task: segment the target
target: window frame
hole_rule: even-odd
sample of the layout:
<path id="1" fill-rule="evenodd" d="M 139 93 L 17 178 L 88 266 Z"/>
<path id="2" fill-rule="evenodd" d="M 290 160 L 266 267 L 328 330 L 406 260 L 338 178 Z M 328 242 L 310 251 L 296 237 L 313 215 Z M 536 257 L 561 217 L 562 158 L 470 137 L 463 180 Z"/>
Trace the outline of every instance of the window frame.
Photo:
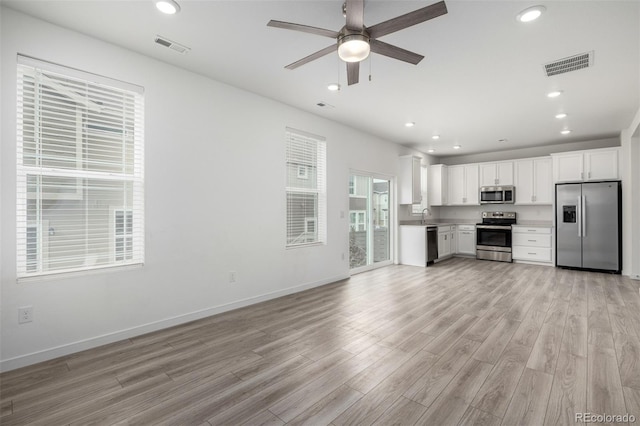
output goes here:
<path id="1" fill-rule="evenodd" d="M 285 249 L 292 249 L 327 244 L 327 193 L 326 186 L 327 154 L 327 146 L 325 138 L 317 135 L 286 127 L 285 136 Z M 315 216 L 309 216 L 306 211 L 296 215 L 291 209 L 293 199 L 310 197 L 315 204 Z M 301 222 L 297 225 L 301 231 L 295 238 L 290 234 L 296 226 L 295 221 Z M 313 148 L 302 149 L 303 157 L 297 157 L 301 149 L 296 144 L 305 144 Z M 308 228 L 311 222 L 315 224 L 313 235 L 309 235 Z M 312 164 L 300 164 L 301 161 L 309 162 L 312 157 L 316 162 Z M 295 185 L 295 179 L 304 181 L 304 185 Z M 303 167 L 305 172 L 300 173 Z"/>
<path id="2" fill-rule="evenodd" d="M 16 209 L 17 281 L 121 267 L 140 266 L 144 263 L 144 89 L 139 86 L 18 54 L 16 86 L 17 90 L 16 179 L 17 192 Z M 103 202 L 101 198 L 89 197 L 91 185 L 95 182 L 114 182 L 117 186 L 122 185 L 122 201 L 130 194 L 132 198 L 126 202 L 129 211 L 135 211 L 131 239 L 133 257 L 124 262 L 116 262 L 114 233 L 106 242 L 92 230 L 89 216 L 78 214 L 82 209 L 95 209 L 89 204 Z M 84 225 L 84 234 L 78 234 L 70 244 L 93 243 L 98 238 L 104 249 L 86 249 L 76 254 L 54 256 L 69 249 L 63 245 L 53 243 L 57 231 L 49 226 L 50 218 L 43 217 L 44 206 L 58 202 L 77 203 L 71 213 L 57 217 L 57 222 L 80 218 L 77 227 Z M 124 151 L 128 143 L 132 153 L 111 164 L 113 167 L 101 168 L 91 154 L 91 150 L 102 149 L 106 146 Z M 45 132 L 52 129 L 50 122 L 53 114 L 58 114 L 65 122 L 65 147 L 59 158 L 53 149 L 57 149 L 56 132 L 50 137 Z M 31 269 L 29 256 L 35 256 L 28 245 L 27 231 L 37 228 L 37 270 Z M 112 104 L 110 98 L 104 109 L 94 101 L 99 96 L 122 97 L 122 103 Z M 100 226 L 113 230 L 113 204 L 103 214 L 111 212 L 108 221 Z M 121 124 L 120 137 L 113 138 L 112 134 L 120 129 Z M 51 181 L 60 191 L 50 189 Z M 70 191 L 65 191 L 68 178 Z M 79 91 L 77 87 L 86 87 L 85 91 Z M 125 125 L 129 126 L 125 138 Z M 105 131 L 106 139 L 100 137 Z M 58 266 L 50 262 L 61 262 Z M 95 114 L 97 108 L 101 114 Z"/>

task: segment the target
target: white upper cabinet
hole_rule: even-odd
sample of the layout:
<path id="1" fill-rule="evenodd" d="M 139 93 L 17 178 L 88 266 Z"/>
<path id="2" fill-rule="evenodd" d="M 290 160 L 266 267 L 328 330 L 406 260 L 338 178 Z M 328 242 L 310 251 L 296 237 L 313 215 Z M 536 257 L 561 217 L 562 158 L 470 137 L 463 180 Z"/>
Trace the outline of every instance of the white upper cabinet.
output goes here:
<path id="1" fill-rule="evenodd" d="M 505 185 L 509 186 L 514 184 L 514 161 L 502 161 L 504 162 L 488 163 L 483 163 L 479 165 L 480 175 L 480 186 L 486 186 Z"/>
<path id="2" fill-rule="evenodd" d="M 421 178 L 421 159 L 420 157 L 408 155 L 399 157 L 399 204 L 420 204 L 422 199 Z"/>
<path id="3" fill-rule="evenodd" d="M 470 164 L 466 165 L 448 166 L 448 205 L 479 205 L 478 193 L 479 189 L 479 169 L 478 164 Z"/>
<path id="4" fill-rule="evenodd" d="M 619 179 L 618 160 L 619 162 L 619 148 L 606 148 L 593 150 L 564 153 L 552 154 L 553 162 L 553 182 L 591 181 Z"/>
<path id="5" fill-rule="evenodd" d="M 428 197 L 428 206 L 442 206 L 447 204 L 448 200 L 448 167 L 445 165 L 439 164 L 437 165 L 432 165 L 428 167 L 428 176 L 427 183 L 428 189 L 427 193 Z"/>
<path id="6" fill-rule="evenodd" d="M 585 180 L 595 180 L 618 179 L 619 177 L 618 165 L 619 157 L 619 149 L 614 149 L 612 150 L 598 150 L 588 151 L 584 153 Z"/>
<path id="7" fill-rule="evenodd" d="M 515 186 L 516 190 L 515 201 L 516 204 L 553 204 L 552 161 L 550 157 L 543 157 L 541 158 L 524 159 L 515 161 Z"/>

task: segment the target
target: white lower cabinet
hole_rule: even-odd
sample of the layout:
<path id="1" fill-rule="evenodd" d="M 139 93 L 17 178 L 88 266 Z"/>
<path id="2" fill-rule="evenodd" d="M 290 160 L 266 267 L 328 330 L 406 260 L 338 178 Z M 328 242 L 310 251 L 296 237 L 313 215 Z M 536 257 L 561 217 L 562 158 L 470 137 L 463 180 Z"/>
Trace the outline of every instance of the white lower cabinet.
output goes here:
<path id="1" fill-rule="evenodd" d="M 476 234 L 475 225 L 457 225 L 457 253 L 461 254 L 471 255 L 476 256 Z"/>
<path id="2" fill-rule="evenodd" d="M 451 247 L 452 249 L 451 238 L 451 226 L 447 225 L 448 226 L 438 226 L 438 260 L 448 257 L 452 254 Z"/>
<path id="3" fill-rule="evenodd" d="M 527 261 L 533 262 L 548 263 L 552 263 L 552 248 L 551 227 L 530 227 L 518 225 L 512 226 L 512 256 L 514 260 Z"/>

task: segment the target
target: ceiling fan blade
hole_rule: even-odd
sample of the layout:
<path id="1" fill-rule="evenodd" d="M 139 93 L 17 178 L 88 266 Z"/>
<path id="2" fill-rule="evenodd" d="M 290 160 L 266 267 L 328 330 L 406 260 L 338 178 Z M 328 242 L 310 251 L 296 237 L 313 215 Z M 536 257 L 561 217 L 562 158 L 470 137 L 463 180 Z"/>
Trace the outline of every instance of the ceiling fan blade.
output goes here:
<path id="1" fill-rule="evenodd" d="M 348 84 L 349 86 L 355 84 L 357 84 L 359 80 L 359 68 L 360 62 L 347 62 L 347 76 Z"/>
<path id="2" fill-rule="evenodd" d="M 314 34 L 331 38 L 337 39 L 339 33 L 335 31 L 321 28 L 304 25 L 274 20 L 270 20 L 267 25 L 271 27 L 286 29 L 308 33 Z"/>
<path id="3" fill-rule="evenodd" d="M 395 32 L 440 16 L 447 13 L 447 9 L 444 0 L 417 10 L 380 23 L 372 26 L 368 28 L 369 33 L 372 38 L 376 38 Z"/>
<path id="4" fill-rule="evenodd" d="M 334 44 L 312 54 L 306 57 L 288 65 L 284 68 L 292 70 L 297 68 L 307 63 L 324 56 L 328 54 L 337 50 L 337 44 Z"/>
<path id="5" fill-rule="evenodd" d="M 355 31 L 362 31 L 364 24 L 364 0 L 346 0 L 346 25 L 347 29 Z"/>
<path id="6" fill-rule="evenodd" d="M 371 51 L 388 57 L 396 59 L 416 65 L 424 58 L 424 56 L 383 42 L 378 40 L 370 40 Z"/>

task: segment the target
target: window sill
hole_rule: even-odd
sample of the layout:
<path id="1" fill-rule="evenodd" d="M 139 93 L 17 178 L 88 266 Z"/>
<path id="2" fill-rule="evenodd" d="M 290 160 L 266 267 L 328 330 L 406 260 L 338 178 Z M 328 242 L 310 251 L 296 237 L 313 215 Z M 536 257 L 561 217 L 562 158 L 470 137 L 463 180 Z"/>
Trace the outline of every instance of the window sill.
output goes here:
<path id="1" fill-rule="evenodd" d="M 82 270 L 65 271 L 41 273 L 42 274 L 20 277 L 18 277 L 16 281 L 20 284 L 25 283 L 49 281 L 70 278 L 107 273 L 119 272 L 143 268 L 144 263 L 135 263 L 137 264 L 117 265 L 113 265 L 97 268 Z"/>

